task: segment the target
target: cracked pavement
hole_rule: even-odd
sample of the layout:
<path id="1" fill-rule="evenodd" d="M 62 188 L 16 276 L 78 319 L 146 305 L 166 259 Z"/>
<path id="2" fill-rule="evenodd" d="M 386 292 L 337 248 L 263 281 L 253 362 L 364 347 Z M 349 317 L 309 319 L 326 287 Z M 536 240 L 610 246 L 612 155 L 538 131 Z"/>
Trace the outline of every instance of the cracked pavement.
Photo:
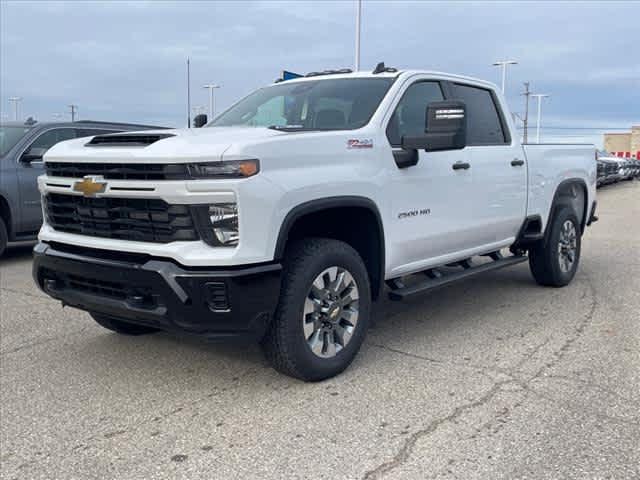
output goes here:
<path id="1" fill-rule="evenodd" d="M 526 264 L 487 274 L 402 303 L 380 302 L 374 324 L 356 361 L 342 376 L 317 384 L 304 384 L 271 371 L 256 346 L 221 345 L 160 334 L 134 338 L 117 336 L 94 324 L 85 313 L 61 306 L 37 291 L 30 277 L 30 247 L 14 248 L 0 264 L 0 479 L 152 479 L 159 478 L 212 479 L 324 478 L 329 479 L 640 479 L 640 216 L 640 181 L 608 186 L 599 191 L 599 220 L 584 236 L 581 266 L 573 283 L 562 290 L 535 286 Z"/>

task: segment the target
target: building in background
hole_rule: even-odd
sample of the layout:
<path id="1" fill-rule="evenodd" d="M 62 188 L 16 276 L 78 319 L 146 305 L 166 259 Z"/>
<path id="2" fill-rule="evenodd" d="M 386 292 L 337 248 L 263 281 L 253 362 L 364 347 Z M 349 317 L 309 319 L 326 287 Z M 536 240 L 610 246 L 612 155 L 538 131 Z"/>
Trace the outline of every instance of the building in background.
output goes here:
<path id="1" fill-rule="evenodd" d="M 626 133 L 604 133 L 604 150 L 617 157 L 640 159 L 640 125 L 631 126 L 631 131 Z"/>

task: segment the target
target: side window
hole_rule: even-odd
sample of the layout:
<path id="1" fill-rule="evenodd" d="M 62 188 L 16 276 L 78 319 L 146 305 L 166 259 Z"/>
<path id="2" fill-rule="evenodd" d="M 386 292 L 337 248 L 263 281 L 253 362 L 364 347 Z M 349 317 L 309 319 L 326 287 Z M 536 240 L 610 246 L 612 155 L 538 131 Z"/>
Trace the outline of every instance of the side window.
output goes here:
<path id="1" fill-rule="evenodd" d="M 467 115 L 467 141 L 468 145 L 491 145 L 507 143 L 503 129 L 501 120 L 492 94 L 490 90 L 466 85 L 455 84 L 455 97 L 462 100 L 466 103 Z"/>
<path id="2" fill-rule="evenodd" d="M 389 122 L 386 132 L 388 140 L 392 146 L 400 146 L 402 137 L 405 136 L 415 136 L 423 134 L 425 129 L 426 109 L 427 105 L 432 102 L 445 100 L 439 82 L 431 81 L 422 81 L 413 84 L 406 90 L 402 98 L 396 108 Z"/>
<path id="3" fill-rule="evenodd" d="M 76 137 L 74 129 L 70 128 L 60 128 L 56 129 L 50 130 L 37 137 L 35 141 L 31 144 L 30 148 L 38 148 L 49 149 L 54 145 L 62 141 L 72 139 Z"/>
<path id="4" fill-rule="evenodd" d="M 119 132 L 116 130 L 92 129 L 76 129 L 76 138 L 80 138 L 99 135 L 109 134 Z"/>

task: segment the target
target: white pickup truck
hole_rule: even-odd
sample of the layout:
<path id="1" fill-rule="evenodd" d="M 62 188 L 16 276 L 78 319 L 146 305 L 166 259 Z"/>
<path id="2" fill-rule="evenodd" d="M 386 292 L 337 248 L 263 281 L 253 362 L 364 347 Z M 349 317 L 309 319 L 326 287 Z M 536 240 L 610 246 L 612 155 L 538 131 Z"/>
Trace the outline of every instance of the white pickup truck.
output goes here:
<path id="1" fill-rule="evenodd" d="M 46 174 L 38 178 L 46 217 L 34 255 L 34 279 L 46 293 L 67 305 L 88 311 L 99 324 L 118 333 L 135 334 L 164 330 L 220 339 L 247 337 L 259 340 L 277 370 L 310 382 L 341 373 L 355 357 L 367 333 L 373 303 L 385 293 L 398 300 L 483 272 L 528 261 L 535 280 L 542 285 L 558 287 L 569 283 L 577 270 L 583 229 L 596 219 L 596 159 L 593 145 L 521 145 L 505 100 L 493 84 L 466 77 L 426 71 L 398 71 L 380 64 L 373 72 L 325 71 L 264 87 L 243 98 L 203 128 L 102 135 L 59 143 L 45 154 Z"/>

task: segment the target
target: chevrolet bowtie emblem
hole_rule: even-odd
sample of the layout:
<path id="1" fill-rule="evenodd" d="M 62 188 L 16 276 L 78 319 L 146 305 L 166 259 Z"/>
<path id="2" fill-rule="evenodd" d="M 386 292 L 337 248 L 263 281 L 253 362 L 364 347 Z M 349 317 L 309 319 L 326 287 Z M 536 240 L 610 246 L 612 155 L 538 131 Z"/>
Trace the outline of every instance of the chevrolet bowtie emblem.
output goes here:
<path id="1" fill-rule="evenodd" d="M 98 193 L 102 193 L 106 190 L 107 182 L 104 181 L 104 177 L 100 176 L 85 176 L 81 181 L 77 181 L 73 186 L 73 190 L 77 192 L 81 192 L 84 196 L 89 197 L 95 196 Z"/>

